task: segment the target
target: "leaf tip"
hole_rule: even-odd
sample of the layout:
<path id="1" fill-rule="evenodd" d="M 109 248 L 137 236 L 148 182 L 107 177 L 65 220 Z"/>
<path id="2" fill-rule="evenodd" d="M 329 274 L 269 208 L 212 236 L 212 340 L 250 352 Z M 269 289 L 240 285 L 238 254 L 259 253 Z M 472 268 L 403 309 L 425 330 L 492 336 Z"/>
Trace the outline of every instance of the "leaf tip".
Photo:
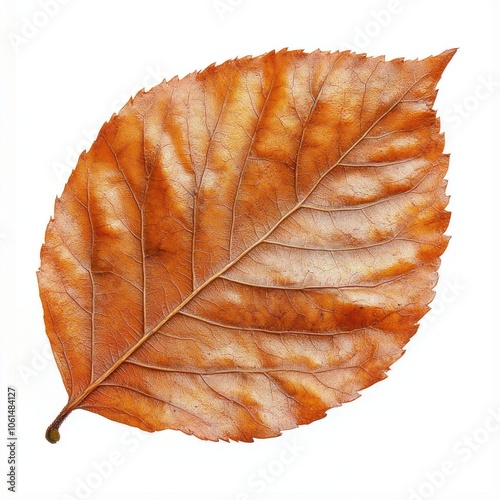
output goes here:
<path id="1" fill-rule="evenodd" d="M 436 59 L 439 60 L 443 61 L 443 67 L 446 67 L 455 54 L 458 50 L 458 48 L 452 48 L 444 51 L 436 56 Z"/>

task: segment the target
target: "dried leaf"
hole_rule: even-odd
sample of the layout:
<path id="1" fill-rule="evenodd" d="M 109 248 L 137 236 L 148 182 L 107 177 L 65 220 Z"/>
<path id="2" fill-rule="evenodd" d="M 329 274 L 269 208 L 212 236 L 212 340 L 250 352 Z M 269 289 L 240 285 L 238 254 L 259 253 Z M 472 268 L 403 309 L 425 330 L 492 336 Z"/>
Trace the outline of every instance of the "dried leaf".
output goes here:
<path id="1" fill-rule="evenodd" d="M 73 409 L 84 409 L 145 430 L 178 429 L 203 439 L 253 441 L 322 418 L 328 409 L 357 398 L 359 391 L 384 378 L 390 365 L 399 358 L 431 301 L 449 218 L 444 178 L 448 162 L 433 105 L 438 81 L 454 50 L 419 61 L 386 60 L 347 53 L 286 51 L 230 61 L 141 92 L 104 126 L 88 153 L 82 153 L 47 228 L 38 275 L 46 328 L 70 400 L 46 433 L 52 443 L 59 439 L 58 426 Z"/>

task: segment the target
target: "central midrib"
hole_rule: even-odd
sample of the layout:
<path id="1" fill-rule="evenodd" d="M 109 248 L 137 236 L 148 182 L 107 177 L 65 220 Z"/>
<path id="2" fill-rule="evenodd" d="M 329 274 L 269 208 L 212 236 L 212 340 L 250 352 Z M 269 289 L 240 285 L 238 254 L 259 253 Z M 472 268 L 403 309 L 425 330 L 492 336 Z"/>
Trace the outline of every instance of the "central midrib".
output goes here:
<path id="1" fill-rule="evenodd" d="M 199 286 L 186 298 L 173 309 L 167 316 L 145 335 L 131 348 L 125 353 L 105 372 L 94 382 L 88 386 L 86 390 L 78 397 L 71 402 L 69 402 L 61 412 L 60 416 L 67 416 L 73 409 L 77 408 L 84 399 L 97 388 L 129 358 L 134 353 L 141 347 L 171 319 L 209 285 L 232 267 L 265 240 L 289 217 L 299 210 L 327 175 L 342 162 L 342 161 L 367 135 L 374 127 L 398 105 L 416 84 L 429 74 L 426 73 L 412 84 L 380 117 L 376 119 L 350 148 L 344 152 L 334 164 L 322 174 L 304 197 L 290 210 L 277 221 L 273 227 L 247 249 Z"/>

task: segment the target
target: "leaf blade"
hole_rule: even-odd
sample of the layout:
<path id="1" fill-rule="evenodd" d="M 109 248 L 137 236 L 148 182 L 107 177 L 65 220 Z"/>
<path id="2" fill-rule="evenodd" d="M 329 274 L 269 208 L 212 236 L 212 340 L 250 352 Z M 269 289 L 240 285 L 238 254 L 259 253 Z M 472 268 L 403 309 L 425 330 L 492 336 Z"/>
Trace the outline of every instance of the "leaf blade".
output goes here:
<path id="1" fill-rule="evenodd" d="M 283 430 L 324 416 L 325 410 L 357 396 L 359 390 L 385 377 L 385 372 L 400 355 L 432 297 L 439 260 L 448 240 L 443 235 L 449 221 L 444 179 L 448 163 L 434 110 L 435 85 L 454 51 L 420 61 L 387 61 L 344 53 L 285 51 L 232 61 L 140 93 L 104 126 L 90 151 L 81 157 L 48 226 L 39 279 L 47 330 L 70 399 L 57 422 L 75 408 L 83 408 L 149 430 L 177 428 L 205 439 L 248 439 L 277 435 Z M 348 351 L 353 357 L 370 354 L 370 358 L 351 366 L 322 358 L 323 372 L 297 370 L 289 362 L 305 363 L 300 354 L 305 340 L 306 365 L 315 366 L 318 342 L 329 339 L 332 352 L 345 344 L 344 335 L 359 339 Z M 273 411 L 272 398 L 282 401 Z M 289 368 L 277 369 L 273 360 Z M 223 350 L 213 339 L 223 339 Z"/>

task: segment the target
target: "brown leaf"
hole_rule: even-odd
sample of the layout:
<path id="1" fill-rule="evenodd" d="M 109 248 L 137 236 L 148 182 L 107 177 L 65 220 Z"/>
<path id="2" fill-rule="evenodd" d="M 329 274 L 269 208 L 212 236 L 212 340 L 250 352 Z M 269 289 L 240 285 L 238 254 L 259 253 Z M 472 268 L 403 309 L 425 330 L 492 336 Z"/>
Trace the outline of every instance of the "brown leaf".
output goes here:
<path id="1" fill-rule="evenodd" d="M 252 441 L 322 418 L 328 409 L 358 397 L 358 391 L 384 378 L 389 366 L 399 358 L 431 301 L 449 218 L 444 178 L 448 162 L 433 105 L 436 85 L 454 50 L 419 61 L 386 60 L 347 53 L 286 51 L 230 61 L 141 92 L 104 126 L 88 153 L 82 153 L 47 228 L 38 277 L 47 332 L 70 399 L 46 434 L 51 443 L 59 439 L 58 426 L 73 409 L 84 409 L 145 430 L 178 429 L 203 439 Z"/>

